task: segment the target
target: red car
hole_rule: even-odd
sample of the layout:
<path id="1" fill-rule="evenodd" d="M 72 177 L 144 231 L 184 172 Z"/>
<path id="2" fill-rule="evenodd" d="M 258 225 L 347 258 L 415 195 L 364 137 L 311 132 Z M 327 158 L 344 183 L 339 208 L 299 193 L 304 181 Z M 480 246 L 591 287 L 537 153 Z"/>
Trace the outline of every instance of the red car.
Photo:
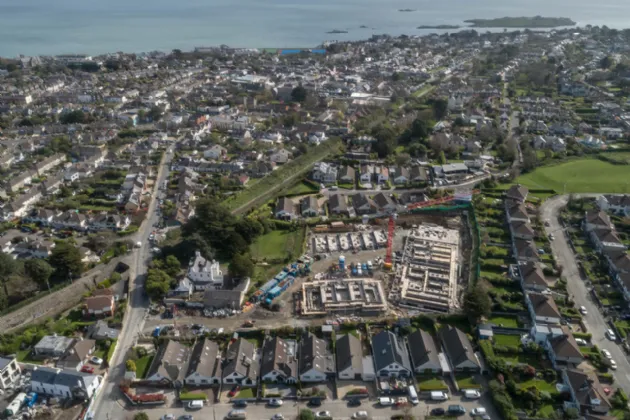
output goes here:
<path id="1" fill-rule="evenodd" d="M 94 367 L 85 365 L 81 368 L 81 372 L 90 373 L 94 373 Z"/>
<path id="2" fill-rule="evenodd" d="M 231 398 L 235 396 L 240 390 L 240 386 L 236 385 L 229 391 L 228 396 L 229 397 Z"/>

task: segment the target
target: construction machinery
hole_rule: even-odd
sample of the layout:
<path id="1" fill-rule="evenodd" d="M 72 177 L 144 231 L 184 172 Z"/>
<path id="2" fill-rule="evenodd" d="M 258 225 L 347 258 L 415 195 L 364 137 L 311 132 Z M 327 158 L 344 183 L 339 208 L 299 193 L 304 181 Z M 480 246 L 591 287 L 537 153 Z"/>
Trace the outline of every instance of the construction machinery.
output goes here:
<path id="1" fill-rule="evenodd" d="M 395 212 L 390 215 L 388 226 L 387 247 L 385 261 L 382 267 L 387 270 L 391 270 L 393 265 L 392 260 L 392 256 L 393 240 L 395 228 L 395 222 L 397 215 Z"/>

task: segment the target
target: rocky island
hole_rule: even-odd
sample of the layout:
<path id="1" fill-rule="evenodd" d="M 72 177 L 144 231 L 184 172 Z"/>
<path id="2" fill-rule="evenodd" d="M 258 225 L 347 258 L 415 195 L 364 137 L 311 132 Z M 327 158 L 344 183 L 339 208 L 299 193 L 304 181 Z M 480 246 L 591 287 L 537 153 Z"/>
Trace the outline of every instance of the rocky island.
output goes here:
<path id="1" fill-rule="evenodd" d="M 569 18 L 563 17 L 549 17 L 535 16 L 533 17 L 506 17 L 490 19 L 475 19 L 465 20 L 464 22 L 471 24 L 471 27 L 482 28 L 550 28 L 576 25 L 576 23 Z"/>
<path id="2" fill-rule="evenodd" d="M 348 32 L 349 31 L 335 29 L 334 30 L 328 31 L 327 34 L 347 34 Z"/>
<path id="3" fill-rule="evenodd" d="M 402 12 L 414 12 L 417 10 L 415 9 L 400 9 L 397 11 Z"/>

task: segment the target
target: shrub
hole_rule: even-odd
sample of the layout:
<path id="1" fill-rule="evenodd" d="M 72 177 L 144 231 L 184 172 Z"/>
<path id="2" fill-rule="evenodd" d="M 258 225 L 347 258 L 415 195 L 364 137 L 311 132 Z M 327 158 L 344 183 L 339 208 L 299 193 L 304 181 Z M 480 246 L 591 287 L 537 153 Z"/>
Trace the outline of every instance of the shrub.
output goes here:
<path id="1" fill-rule="evenodd" d="M 131 372 L 136 372 L 136 365 L 134 361 L 132 360 L 127 360 L 125 365 L 126 367 L 126 371 Z"/>

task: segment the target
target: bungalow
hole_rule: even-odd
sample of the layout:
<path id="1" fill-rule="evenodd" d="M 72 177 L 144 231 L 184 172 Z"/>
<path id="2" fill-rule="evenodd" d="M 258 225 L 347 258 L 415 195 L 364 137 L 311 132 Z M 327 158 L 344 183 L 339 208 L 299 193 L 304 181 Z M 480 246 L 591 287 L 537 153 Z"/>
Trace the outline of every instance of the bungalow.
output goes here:
<path id="1" fill-rule="evenodd" d="M 380 192 L 373 196 L 373 200 L 380 212 L 392 212 L 396 210 L 397 206 L 389 196 L 384 193 Z"/>
<path id="2" fill-rule="evenodd" d="M 565 408 L 575 408 L 582 413 L 590 413 L 596 415 L 604 415 L 608 413 L 612 407 L 604 390 L 597 377 L 594 373 L 587 373 L 581 370 L 573 368 L 569 368 L 561 370 L 563 381 L 570 394 L 570 400 L 564 403 Z"/>
<path id="3" fill-rule="evenodd" d="M 411 169 L 409 177 L 410 177 L 410 182 L 414 183 L 423 182 L 427 182 L 429 178 L 427 172 L 425 168 L 420 166 L 415 166 L 411 168 Z"/>
<path id="4" fill-rule="evenodd" d="M 372 337 L 372 345 L 375 368 L 375 372 L 378 377 L 410 377 L 412 374 L 408 356 L 405 346 L 400 337 L 399 337 L 391 331 L 386 330 L 377 334 Z"/>
<path id="5" fill-rule="evenodd" d="M 407 339 L 412 365 L 414 372 L 418 374 L 433 373 L 437 373 L 441 372 L 441 366 L 438 355 L 439 353 L 432 337 L 428 332 L 418 329 L 409 335 Z"/>
<path id="6" fill-rule="evenodd" d="M 392 177 L 394 184 L 399 185 L 408 183 L 410 180 L 410 170 L 404 167 L 397 167 L 394 172 L 393 176 Z"/>
<path id="7" fill-rule="evenodd" d="M 333 356 L 329 349 L 326 341 L 317 337 L 313 334 L 309 332 L 305 338 L 300 341 L 299 364 L 300 380 L 302 383 L 315 382 L 323 382 L 335 376 L 335 366 Z"/>
<path id="8" fill-rule="evenodd" d="M 177 341 L 169 340 L 159 347 L 147 374 L 146 380 L 155 384 L 170 385 L 182 385 L 187 373 L 187 367 L 190 350 L 187 346 Z"/>
<path id="9" fill-rule="evenodd" d="M 319 215 L 319 206 L 317 198 L 312 195 L 304 198 L 300 201 L 300 212 L 303 217 L 315 217 Z"/>
<path id="10" fill-rule="evenodd" d="M 65 337 L 63 336 L 49 335 L 44 337 L 34 346 L 33 351 L 34 355 L 42 358 L 49 357 L 53 358 L 57 357 L 61 357 L 74 342 L 72 338 Z"/>
<path id="11" fill-rule="evenodd" d="M 374 380 L 375 376 L 373 361 L 372 356 L 364 356 L 363 348 L 360 339 L 352 334 L 346 334 L 337 337 L 335 348 L 336 352 L 336 362 L 338 379 L 343 380 L 358 380 L 369 381 Z"/>
<path id="12" fill-rule="evenodd" d="M 359 215 L 376 213 L 376 206 L 373 200 L 369 198 L 365 193 L 357 193 L 350 196 L 355 213 Z"/>
<path id="13" fill-rule="evenodd" d="M 329 196 L 328 205 L 328 209 L 330 214 L 339 215 L 343 214 L 344 215 L 349 215 L 348 207 L 347 203 L 347 199 L 345 195 L 337 194 L 333 194 Z"/>
<path id="14" fill-rule="evenodd" d="M 374 167 L 371 165 L 361 165 L 360 170 L 360 183 L 363 184 L 371 183 L 372 181 L 373 176 L 374 172 Z"/>
<path id="15" fill-rule="evenodd" d="M 69 369 L 80 370 L 84 365 L 90 355 L 94 352 L 96 343 L 94 340 L 86 339 L 78 339 L 70 346 L 57 362 L 56 367 L 63 369 Z"/>
<path id="16" fill-rule="evenodd" d="M 86 315 L 98 317 L 103 316 L 110 316 L 114 314 L 115 308 L 115 301 L 113 295 L 103 295 L 97 296 L 89 297 L 85 299 L 85 309 L 84 311 Z"/>
<path id="17" fill-rule="evenodd" d="M 223 370 L 223 383 L 228 385 L 237 384 L 243 386 L 256 386 L 259 370 L 259 362 L 257 356 L 256 349 L 253 343 L 243 338 L 239 338 L 229 345 L 225 358 Z"/>
<path id="18" fill-rule="evenodd" d="M 204 158 L 209 159 L 217 159 L 222 158 L 227 155 L 227 149 L 219 145 L 215 144 L 208 149 L 203 152 Z"/>
<path id="19" fill-rule="evenodd" d="M 217 343 L 206 338 L 203 338 L 195 343 L 190 357 L 190 361 L 188 367 L 184 380 L 184 384 L 190 386 L 199 386 L 220 385 L 222 376 L 222 356 L 220 348 Z"/>
<path id="20" fill-rule="evenodd" d="M 279 383 L 287 383 L 292 384 L 298 382 L 297 343 L 295 340 L 287 340 L 277 337 L 266 337 L 262 349 L 262 357 L 260 369 L 261 380 L 265 382 Z"/>
<path id="21" fill-rule="evenodd" d="M 562 316 L 554 300 L 551 296 L 535 292 L 526 293 L 526 302 L 531 318 L 535 323 L 552 324 L 560 324 Z"/>
<path id="22" fill-rule="evenodd" d="M 339 183 L 349 184 L 353 184 L 354 185 L 356 173 L 355 169 L 351 166 L 346 165 L 341 168 L 338 174 L 338 177 Z"/>
<path id="23" fill-rule="evenodd" d="M 315 164 L 315 165 L 311 174 L 311 178 L 316 181 L 326 184 L 335 184 L 337 180 L 338 174 L 337 168 L 325 162 L 319 162 Z"/>
<path id="24" fill-rule="evenodd" d="M 64 370 L 42 366 L 33 368 L 30 380 L 31 384 L 31 390 L 39 394 L 72 399 L 88 400 L 93 396 L 100 384 L 100 377 L 96 375 L 80 372 L 73 370 Z"/>
<path id="25" fill-rule="evenodd" d="M 379 166 L 375 167 L 375 175 L 377 183 L 381 184 L 385 183 L 389 181 L 389 171 L 388 167 L 384 166 Z"/>
<path id="26" fill-rule="evenodd" d="M 296 218 L 298 216 L 295 212 L 295 206 L 294 202 L 290 198 L 286 197 L 281 197 L 278 201 L 274 213 L 275 218 L 283 220 L 291 220 Z"/>
<path id="27" fill-rule="evenodd" d="M 539 264 L 535 262 L 523 262 L 518 265 L 520 276 L 521 284 L 524 290 L 539 291 L 543 291 L 549 288 L 549 285 Z"/>
<path id="28" fill-rule="evenodd" d="M 506 198 L 509 199 L 514 200 L 521 203 L 525 202 L 527 198 L 529 190 L 525 187 L 519 184 L 514 185 L 507 190 L 505 194 Z"/>
<path id="29" fill-rule="evenodd" d="M 444 326 L 439 333 L 440 340 L 443 347 L 452 367 L 455 372 L 479 372 L 481 369 L 481 365 L 473 351 L 472 344 L 464 332 L 452 326 Z"/>
<path id="30" fill-rule="evenodd" d="M 609 211 L 621 215 L 626 216 L 630 216 L 630 195 L 617 196 L 613 195 L 600 195 L 597 199 L 597 203 L 600 209 L 604 211 Z"/>

